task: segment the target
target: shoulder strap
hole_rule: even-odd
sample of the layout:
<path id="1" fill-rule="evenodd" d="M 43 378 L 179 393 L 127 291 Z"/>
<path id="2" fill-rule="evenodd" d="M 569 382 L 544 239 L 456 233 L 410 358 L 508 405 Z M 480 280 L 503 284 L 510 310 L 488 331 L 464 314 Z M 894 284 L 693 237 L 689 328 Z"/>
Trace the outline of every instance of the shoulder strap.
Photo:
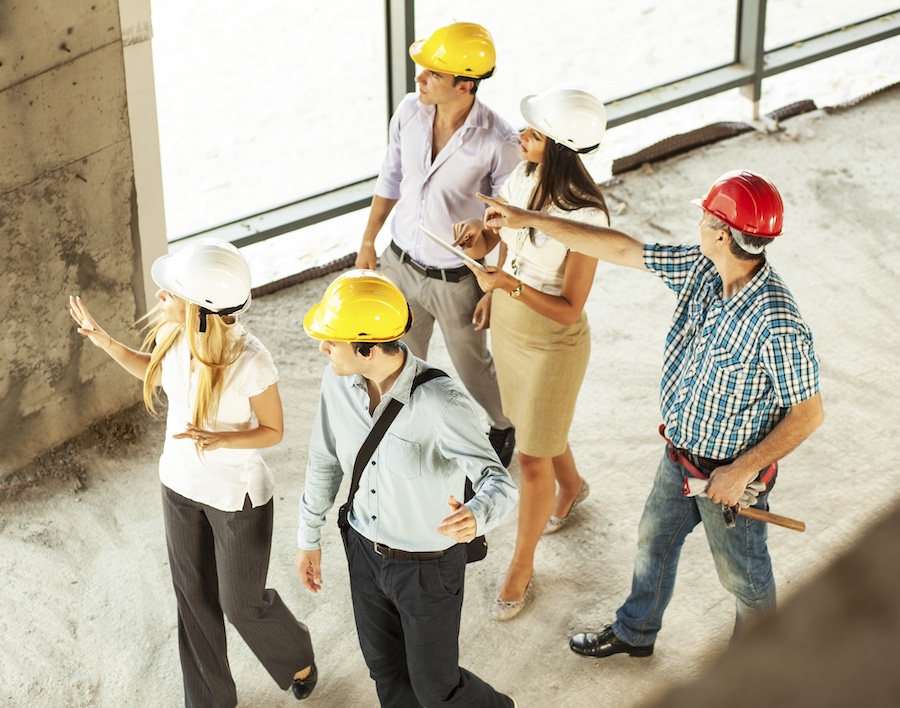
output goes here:
<path id="1" fill-rule="evenodd" d="M 368 462 L 390 426 L 404 404 L 395 398 L 391 398 L 379 419 L 375 424 L 361 447 L 355 461 L 351 483 L 347 501 L 348 511 L 351 507 L 352 502 L 358 488 L 363 469 Z M 434 368 L 428 368 L 421 372 L 414 378 L 411 388 L 410 396 L 419 385 L 435 378 L 448 376 L 444 371 Z"/>

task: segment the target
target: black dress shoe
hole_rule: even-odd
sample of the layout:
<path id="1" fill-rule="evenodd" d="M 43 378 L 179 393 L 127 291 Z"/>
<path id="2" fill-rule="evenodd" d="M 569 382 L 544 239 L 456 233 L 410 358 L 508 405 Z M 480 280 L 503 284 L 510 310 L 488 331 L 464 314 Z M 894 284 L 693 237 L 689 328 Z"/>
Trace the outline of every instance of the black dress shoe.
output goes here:
<path id="1" fill-rule="evenodd" d="M 569 645 L 571 650 L 581 655 L 591 657 L 600 658 L 619 653 L 626 653 L 633 657 L 647 657 L 653 653 L 653 644 L 646 646 L 636 646 L 628 644 L 618 638 L 614 633 L 611 626 L 607 625 L 603 631 L 599 634 L 587 632 L 574 635 L 570 640 Z"/>
<path id="2" fill-rule="evenodd" d="M 317 669 L 314 662 L 309 673 L 305 679 L 294 679 L 291 687 L 294 695 L 297 700 L 302 700 L 308 698 L 313 691 L 317 683 Z"/>
<path id="3" fill-rule="evenodd" d="M 512 459 L 515 446 L 515 430 L 512 426 L 503 430 L 491 427 L 489 433 L 489 440 L 504 467 L 508 467 Z"/>

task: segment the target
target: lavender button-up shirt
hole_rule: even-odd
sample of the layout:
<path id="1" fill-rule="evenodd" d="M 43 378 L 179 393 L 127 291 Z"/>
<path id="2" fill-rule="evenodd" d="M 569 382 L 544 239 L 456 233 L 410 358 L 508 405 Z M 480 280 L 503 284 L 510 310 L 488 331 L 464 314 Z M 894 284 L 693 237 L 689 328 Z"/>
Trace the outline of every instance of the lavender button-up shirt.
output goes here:
<path id="1" fill-rule="evenodd" d="M 478 191 L 495 197 L 500 187 L 521 159 L 516 134 L 507 122 L 477 99 L 463 124 L 432 161 L 433 122 L 436 108 L 419 102 L 416 94 L 408 94 L 399 105 L 390 122 L 390 140 L 386 155 L 374 192 L 378 196 L 398 201 L 393 211 L 390 230 L 393 241 L 418 262 L 434 268 L 454 268 L 462 265 L 462 261 L 431 242 L 421 231 L 420 225 L 451 242 L 451 224 L 471 218 L 482 218 L 485 206 L 474 197 Z"/>

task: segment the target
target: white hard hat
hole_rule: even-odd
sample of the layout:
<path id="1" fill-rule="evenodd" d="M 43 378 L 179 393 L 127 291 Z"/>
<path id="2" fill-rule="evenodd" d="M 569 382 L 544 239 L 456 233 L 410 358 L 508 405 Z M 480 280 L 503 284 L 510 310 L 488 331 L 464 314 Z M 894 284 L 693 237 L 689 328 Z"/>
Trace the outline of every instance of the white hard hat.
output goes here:
<path id="1" fill-rule="evenodd" d="M 521 113 L 528 124 L 534 129 L 575 152 L 588 153 L 597 148 L 606 127 L 607 120 L 605 108 L 597 96 L 581 85 L 568 83 L 556 86 L 538 94 L 525 97 L 520 104 Z"/>
<path id="2" fill-rule="evenodd" d="M 236 314 L 247 310 L 251 302 L 251 276 L 249 266 L 240 251 L 230 243 L 217 239 L 207 238 L 191 243 L 175 253 L 162 256 L 153 263 L 151 270 L 152 279 L 161 288 L 192 303 L 199 305 L 201 309 L 200 332 L 205 331 L 206 314 Z"/>

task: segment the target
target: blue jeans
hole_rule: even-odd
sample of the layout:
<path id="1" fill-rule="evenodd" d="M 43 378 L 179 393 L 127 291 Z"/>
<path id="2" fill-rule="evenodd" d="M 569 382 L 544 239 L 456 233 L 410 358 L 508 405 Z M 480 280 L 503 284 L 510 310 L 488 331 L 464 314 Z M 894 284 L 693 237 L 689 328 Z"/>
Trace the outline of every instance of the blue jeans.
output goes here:
<path id="1" fill-rule="evenodd" d="M 638 551 L 635 560 L 631 594 L 617 612 L 617 618 L 612 627 L 616 637 L 631 645 L 642 646 L 653 644 L 662 625 L 662 616 L 672 596 L 680 554 L 686 537 L 699 523 L 703 524 L 720 582 L 736 598 L 737 614 L 736 626 L 756 615 L 773 610 L 776 604 L 776 592 L 770 557 L 766 546 L 767 524 L 737 515 L 735 528 L 726 528 L 721 505 L 713 503 L 705 497 L 684 497 L 680 491 L 687 471 L 664 452 L 639 525 Z M 767 494 L 762 494 L 755 506 L 768 511 Z"/>

